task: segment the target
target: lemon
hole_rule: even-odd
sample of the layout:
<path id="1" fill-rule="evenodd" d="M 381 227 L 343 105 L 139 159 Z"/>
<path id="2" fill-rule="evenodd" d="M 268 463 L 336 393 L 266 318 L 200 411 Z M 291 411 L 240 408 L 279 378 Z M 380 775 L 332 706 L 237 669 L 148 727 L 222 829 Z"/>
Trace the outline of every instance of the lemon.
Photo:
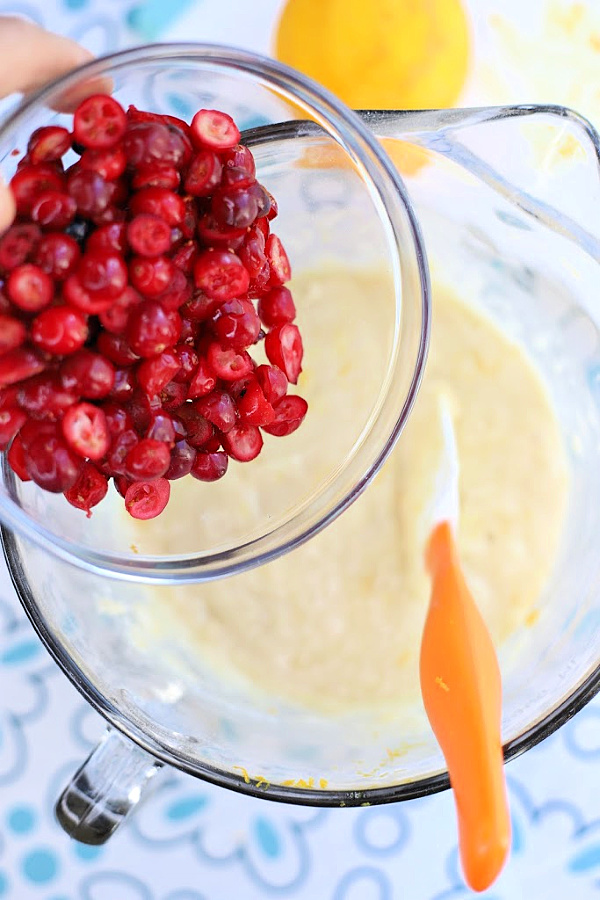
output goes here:
<path id="1" fill-rule="evenodd" d="M 445 107 L 455 104 L 465 81 L 469 59 L 469 38 L 466 18 L 460 0 L 287 0 L 276 27 L 275 53 L 278 58 L 322 83 L 353 108 L 418 108 Z"/>

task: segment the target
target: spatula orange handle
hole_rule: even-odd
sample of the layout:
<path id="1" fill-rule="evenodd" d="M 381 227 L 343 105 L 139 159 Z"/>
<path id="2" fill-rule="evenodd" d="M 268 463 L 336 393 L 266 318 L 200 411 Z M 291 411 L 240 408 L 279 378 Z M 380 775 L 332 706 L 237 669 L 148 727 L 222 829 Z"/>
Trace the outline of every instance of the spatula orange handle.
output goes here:
<path id="1" fill-rule="evenodd" d="M 473 890 L 482 891 L 491 885 L 501 871 L 509 850 L 511 830 L 504 775 L 500 728 L 501 718 L 501 684 L 499 667 L 492 640 L 462 574 L 452 530 L 448 523 L 441 523 L 432 532 L 426 551 L 426 562 L 432 581 L 432 594 L 422 640 L 420 663 L 421 690 L 427 715 L 445 758 L 456 803 L 461 861 L 467 883 Z"/>

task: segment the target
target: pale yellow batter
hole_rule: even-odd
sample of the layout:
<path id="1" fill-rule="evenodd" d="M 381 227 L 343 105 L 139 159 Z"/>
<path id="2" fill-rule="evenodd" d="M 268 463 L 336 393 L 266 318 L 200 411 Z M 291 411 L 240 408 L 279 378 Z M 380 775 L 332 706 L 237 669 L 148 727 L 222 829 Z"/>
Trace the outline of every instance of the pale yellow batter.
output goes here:
<path id="1" fill-rule="evenodd" d="M 174 592 L 168 613 L 177 616 L 198 653 L 221 671 L 233 671 L 273 697 L 327 711 L 418 700 L 418 653 L 429 588 L 423 564 L 426 515 L 440 458 L 438 398 L 441 390 L 450 398 L 459 451 L 461 513 L 459 543 L 467 578 L 498 646 L 523 622 L 549 576 L 560 537 L 568 484 L 566 456 L 548 395 L 530 361 L 494 325 L 438 286 L 435 290 L 431 350 L 420 395 L 405 431 L 385 468 L 357 502 L 331 526 L 301 548 L 264 567 L 230 579 Z M 256 464 L 232 466 L 220 485 L 177 486 L 175 501 L 179 523 L 188 530 L 206 513 L 197 500 L 218 487 L 218 502 L 207 500 L 212 515 L 257 496 L 256 480 L 275 467 L 274 486 L 285 480 L 285 472 L 277 472 L 278 445 L 271 441 Z M 319 291 L 345 291 L 349 315 L 377 299 L 386 286 L 376 272 L 358 277 L 351 273 L 333 272 L 319 278 Z M 316 332 L 306 334 L 305 394 L 318 391 L 318 374 L 332 367 L 331 345 Z M 337 346 L 335 364 L 341 371 L 360 357 L 363 368 L 378 375 L 381 353 L 366 333 L 361 345 Z M 294 450 L 298 459 L 320 435 L 312 430 L 310 413 L 301 429 L 287 441 L 286 461 Z M 309 276 L 295 281 L 296 303 L 318 302 Z M 177 538 L 168 526 L 153 549 L 168 552 Z"/>

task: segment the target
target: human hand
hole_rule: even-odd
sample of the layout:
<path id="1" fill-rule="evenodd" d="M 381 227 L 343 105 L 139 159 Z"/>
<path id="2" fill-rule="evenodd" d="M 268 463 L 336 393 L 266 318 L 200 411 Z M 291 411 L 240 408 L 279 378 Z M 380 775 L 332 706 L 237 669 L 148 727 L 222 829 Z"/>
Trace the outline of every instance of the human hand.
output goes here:
<path id="1" fill-rule="evenodd" d="M 48 32 L 36 25 L 17 17 L 0 16 L 0 98 L 15 92 L 28 93 L 37 89 L 68 71 L 90 60 L 92 56 L 87 50 L 70 39 Z M 15 211 L 12 195 L 8 187 L 0 182 L 0 234 L 11 224 Z"/>

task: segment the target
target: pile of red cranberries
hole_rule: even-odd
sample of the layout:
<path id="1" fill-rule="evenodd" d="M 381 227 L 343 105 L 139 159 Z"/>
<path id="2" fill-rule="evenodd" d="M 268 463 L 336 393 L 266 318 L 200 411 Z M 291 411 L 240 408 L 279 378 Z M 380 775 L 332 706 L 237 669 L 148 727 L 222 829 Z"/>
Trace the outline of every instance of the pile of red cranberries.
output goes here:
<path id="1" fill-rule="evenodd" d="M 253 153 L 239 142 L 240 132 L 227 113 L 200 109 L 189 125 L 179 119 L 129 108 L 127 112 L 109 95 L 94 95 L 84 100 L 74 114 L 73 132 L 54 125 L 34 131 L 11 183 L 18 214 L 12 226 L 0 239 L 0 445 L 17 477 L 63 495 L 74 506 L 88 512 L 105 497 L 111 478 L 132 517 L 147 519 L 160 514 L 169 500 L 170 481 L 189 474 L 207 483 L 225 476 L 230 458 L 244 463 L 255 458 L 263 447 L 262 431 L 280 437 L 294 432 L 308 411 L 305 399 L 286 393 L 301 373 L 303 349 L 292 294 L 284 285 L 291 275 L 286 251 L 269 226 L 277 214 L 276 201 L 256 179 Z M 257 365 L 248 351 L 262 340 L 269 364 Z M 73 151 L 80 156 L 66 170 L 62 157 Z"/>

